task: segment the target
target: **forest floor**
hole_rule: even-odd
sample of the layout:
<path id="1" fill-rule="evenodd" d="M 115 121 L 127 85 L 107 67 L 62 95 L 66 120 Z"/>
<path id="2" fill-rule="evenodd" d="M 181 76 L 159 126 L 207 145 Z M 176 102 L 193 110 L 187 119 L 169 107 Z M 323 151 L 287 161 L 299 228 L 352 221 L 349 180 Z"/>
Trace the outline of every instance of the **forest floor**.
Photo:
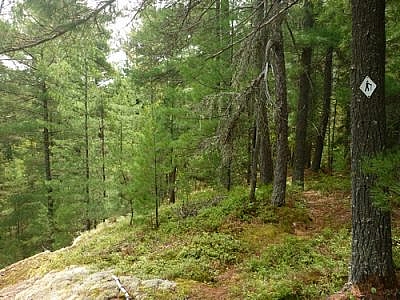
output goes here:
<path id="1" fill-rule="evenodd" d="M 305 238 L 310 238 L 328 228 L 332 230 L 339 230 L 344 227 L 349 227 L 351 219 L 350 200 L 350 193 L 346 191 L 339 191 L 323 195 L 320 191 L 312 190 L 308 190 L 303 193 L 304 197 L 304 202 L 306 206 L 309 216 L 311 222 L 307 222 L 301 221 L 292 223 L 292 227 L 293 231 L 291 233 L 297 236 Z M 215 284 L 211 285 L 199 283 L 193 290 L 193 296 L 189 299 L 204 300 L 210 300 L 214 299 L 227 300 L 231 299 L 230 288 L 237 283 L 239 276 L 235 268 L 231 268 L 219 276 Z"/>
<path id="2" fill-rule="evenodd" d="M 350 251 L 350 184 L 347 176 L 326 176 L 322 175 L 308 180 L 304 193 L 288 187 L 287 207 L 274 208 L 264 204 L 269 199 L 270 189 L 259 189 L 257 193 L 258 203 L 247 203 L 247 188 L 239 188 L 224 196 L 218 191 L 208 190 L 194 193 L 189 201 L 164 207 L 161 212 L 161 228 L 155 230 L 149 216 L 136 216 L 133 227 L 129 225 L 129 218 L 122 217 L 115 222 L 106 222 L 93 231 L 83 233 L 72 246 L 52 252 L 44 252 L 0 270 L 0 299 L 116 299 L 123 296 L 112 276 L 116 274 L 133 299 L 196 299 L 200 300 L 257 299 L 325 299 L 339 291 L 346 284 Z M 400 248 L 396 245 L 393 249 L 395 264 L 399 266 Z M 394 220 L 393 233 L 396 240 L 399 235 L 399 220 Z M 350 294 L 340 293 L 331 299 L 350 299 Z"/>

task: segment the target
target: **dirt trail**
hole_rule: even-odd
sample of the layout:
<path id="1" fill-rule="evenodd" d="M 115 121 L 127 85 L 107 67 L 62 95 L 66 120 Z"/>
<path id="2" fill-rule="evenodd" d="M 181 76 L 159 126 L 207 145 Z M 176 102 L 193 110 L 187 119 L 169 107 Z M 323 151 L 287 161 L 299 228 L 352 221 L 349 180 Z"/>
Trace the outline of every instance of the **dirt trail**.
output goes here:
<path id="1" fill-rule="evenodd" d="M 321 231 L 327 227 L 334 229 L 344 228 L 345 226 L 350 228 L 351 214 L 350 193 L 340 192 L 335 192 L 328 195 L 318 191 L 310 190 L 303 193 L 306 200 L 306 205 L 311 221 L 309 224 L 295 224 L 294 234 L 301 236 L 311 236 Z M 232 288 L 239 279 L 238 269 L 232 268 L 216 278 L 215 284 L 209 284 L 199 283 L 193 290 L 189 300 L 227 300 L 232 299 L 230 292 Z"/>
<path id="2" fill-rule="evenodd" d="M 334 229 L 337 229 L 350 224 L 351 218 L 351 198 L 350 193 L 340 192 L 335 192 L 329 195 L 325 195 L 318 191 L 311 190 L 303 192 L 306 199 L 306 205 L 309 211 L 310 216 L 312 220 L 311 229 L 318 232 L 327 227 Z"/>

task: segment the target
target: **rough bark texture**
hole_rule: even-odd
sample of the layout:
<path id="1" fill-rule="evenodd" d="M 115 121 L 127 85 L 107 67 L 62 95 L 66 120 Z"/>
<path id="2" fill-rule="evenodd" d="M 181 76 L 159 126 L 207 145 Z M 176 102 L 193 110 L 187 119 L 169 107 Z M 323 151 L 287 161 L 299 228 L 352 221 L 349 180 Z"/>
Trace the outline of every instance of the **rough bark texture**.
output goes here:
<path id="1" fill-rule="evenodd" d="M 353 21 L 352 34 L 353 38 L 352 47 L 352 74 L 351 78 L 352 94 L 351 112 L 352 128 L 352 249 L 350 281 L 363 289 L 373 286 L 377 288 L 393 288 L 396 284 L 392 255 L 391 224 L 390 212 L 382 210 L 374 206 L 370 190 L 375 181 L 373 175 L 365 174 L 362 170 L 362 161 L 371 157 L 382 151 L 385 146 L 386 130 L 385 122 L 384 85 L 385 61 L 385 1 L 381 0 L 366 1 L 362 0 L 352 0 L 352 9 Z M 377 88 L 370 98 L 364 95 L 359 87 L 366 75 L 376 83 Z"/>
<path id="2" fill-rule="evenodd" d="M 273 179 L 273 165 L 271 145 L 270 136 L 269 124 L 268 119 L 268 112 L 266 106 L 265 96 L 262 96 L 265 97 L 262 99 L 261 108 L 259 119 L 260 126 L 259 130 L 260 140 L 259 158 L 260 162 L 259 161 L 260 175 L 260 183 L 264 185 L 272 183 Z M 263 90 L 261 93 L 265 95 L 265 93 Z"/>
<path id="3" fill-rule="evenodd" d="M 255 191 L 257 183 L 257 171 L 259 166 L 261 184 L 267 184 L 272 182 L 273 176 L 273 167 L 271 147 L 268 119 L 267 102 L 266 87 L 261 81 L 254 98 L 255 109 L 254 112 L 255 124 L 251 158 L 252 161 L 250 169 L 250 192 L 249 199 L 251 202 L 256 200 L 255 197 Z M 256 63 L 256 70 L 261 73 L 265 69 L 266 58 L 265 54 L 268 34 L 264 27 L 257 32 L 255 47 Z M 266 13 L 266 1 L 262 0 L 256 0 L 255 5 L 256 13 L 254 22 L 256 27 L 263 23 Z"/>
<path id="4" fill-rule="evenodd" d="M 271 58 L 275 76 L 275 85 L 276 101 L 275 105 L 276 109 L 275 115 L 276 131 L 277 138 L 276 145 L 276 157 L 274 169 L 274 173 L 273 190 L 271 199 L 271 203 L 276 206 L 281 206 L 285 204 L 286 183 L 288 155 L 288 117 L 287 98 L 286 75 L 285 60 L 283 42 L 283 36 L 281 27 L 283 15 L 276 19 L 271 27 L 271 39 L 272 43 L 271 50 Z"/>
<path id="5" fill-rule="evenodd" d="M 259 157 L 260 179 L 261 184 L 268 184 L 272 182 L 273 178 L 273 166 L 271 146 L 267 105 L 266 88 L 265 84 L 261 83 L 259 89 L 257 110 L 258 108 L 257 126 L 258 128 L 257 133 L 259 137 Z M 259 32 L 256 52 L 257 58 L 257 69 L 260 73 L 264 70 L 266 61 L 265 52 L 268 36 L 267 31 L 263 27 Z M 267 0 L 257 0 L 256 3 L 257 10 L 256 21 L 256 25 L 262 24 L 266 16 Z"/>
<path id="6" fill-rule="evenodd" d="M 330 114 L 330 110 L 332 89 L 332 71 L 333 51 L 333 47 L 328 47 L 325 58 L 324 83 L 323 100 L 323 104 L 322 113 L 318 130 L 316 138 L 314 156 L 312 162 L 312 170 L 316 171 L 320 170 L 323 151 L 324 143 L 325 138 Z"/>
<path id="7" fill-rule="evenodd" d="M 312 48 L 308 46 L 302 49 L 301 58 L 301 63 L 302 71 L 299 80 L 299 97 L 297 111 L 295 146 L 293 168 L 293 175 L 292 179 L 293 183 L 303 188 L 304 186 L 304 172 L 306 160 L 306 146 L 308 115 L 310 102 L 311 78 L 311 70 Z M 313 26 L 313 19 L 310 1 L 306 0 L 304 6 L 304 22 L 303 26 L 306 31 Z"/>

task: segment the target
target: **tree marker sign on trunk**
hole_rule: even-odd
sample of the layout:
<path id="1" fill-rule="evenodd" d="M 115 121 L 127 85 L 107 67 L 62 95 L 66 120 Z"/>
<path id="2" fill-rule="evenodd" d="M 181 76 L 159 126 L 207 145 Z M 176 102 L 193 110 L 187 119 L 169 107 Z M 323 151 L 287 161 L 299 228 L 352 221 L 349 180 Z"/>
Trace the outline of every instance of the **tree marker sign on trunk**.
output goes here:
<path id="1" fill-rule="evenodd" d="M 376 88 L 376 84 L 372 81 L 372 79 L 367 76 L 366 76 L 362 83 L 361 82 L 360 89 L 368 98 L 371 97 L 371 96 Z"/>

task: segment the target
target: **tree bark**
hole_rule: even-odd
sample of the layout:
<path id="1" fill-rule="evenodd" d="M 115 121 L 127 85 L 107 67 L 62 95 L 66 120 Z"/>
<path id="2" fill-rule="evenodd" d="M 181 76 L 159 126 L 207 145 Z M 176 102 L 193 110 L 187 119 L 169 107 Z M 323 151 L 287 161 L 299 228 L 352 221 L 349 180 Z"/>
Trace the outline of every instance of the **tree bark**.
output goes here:
<path id="1" fill-rule="evenodd" d="M 267 105 L 266 86 L 261 82 L 259 88 L 257 106 L 258 113 L 257 118 L 257 132 L 259 140 L 259 157 L 260 179 L 261 184 L 265 185 L 271 183 L 273 179 L 273 166 L 271 145 Z M 265 54 L 268 37 L 267 29 L 262 28 L 258 33 L 256 52 L 257 58 L 257 69 L 260 73 L 264 71 L 266 60 Z M 258 26 L 263 23 L 266 16 L 267 2 L 266 0 L 256 0 L 256 6 L 257 12 L 255 25 Z"/>
<path id="2" fill-rule="evenodd" d="M 379 208 L 374 205 L 371 193 L 371 188 L 374 184 L 374 174 L 364 174 L 362 167 L 363 160 L 373 157 L 384 149 L 386 141 L 384 76 L 385 72 L 385 1 L 381 0 L 364 1 L 360 0 L 352 0 L 352 14 L 353 18 L 352 33 L 353 38 L 352 45 L 352 66 L 351 83 L 352 91 L 351 114 L 352 124 L 351 128 L 352 136 L 352 251 L 351 261 L 350 281 L 361 288 L 362 292 L 369 292 L 370 287 L 390 289 L 397 286 L 392 257 L 391 220 L 390 212 Z M 376 84 L 376 89 L 369 98 L 359 88 L 366 75 L 370 77 Z"/>
<path id="3" fill-rule="evenodd" d="M 101 152 L 102 164 L 101 168 L 102 176 L 103 199 L 103 200 L 107 197 L 106 184 L 106 173 L 105 160 L 106 156 L 105 147 L 105 116 L 104 103 L 101 103 L 100 118 L 99 136 L 101 145 Z"/>
<path id="4" fill-rule="evenodd" d="M 54 199 L 52 193 L 53 192 L 51 184 L 52 179 L 51 148 L 51 133 L 49 128 L 50 124 L 49 98 L 48 97 L 46 84 L 43 81 L 41 89 L 43 112 L 43 120 L 45 124 L 43 131 L 43 142 L 45 175 L 47 198 L 47 213 L 49 225 L 49 234 L 47 243 L 46 247 L 51 249 L 54 242 L 55 225 L 54 214 Z"/>
<path id="5" fill-rule="evenodd" d="M 231 29 L 229 17 L 230 15 L 230 4 L 228 0 L 215 0 L 216 14 L 216 36 L 218 39 L 218 43 L 219 49 L 223 49 L 230 41 Z M 234 138 L 230 133 L 230 135 L 223 146 L 224 148 L 222 152 L 221 179 L 223 186 L 229 191 L 232 185 L 232 172 L 233 154 L 234 148 L 233 144 Z M 228 56 L 228 52 L 222 53 L 216 57 L 218 64 L 221 70 L 225 68 L 227 63 L 232 60 L 232 56 Z M 217 87 L 219 91 L 223 91 L 226 87 L 228 79 L 223 76 L 224 72 L 220 72 L 223 77 L 221 77 Z M 229 109 L 229 115 L 231 112 L 230 107 Z"/>
<path id="6" fill-rule="evenodd" d="M 255 125 L 254 130 L 254 134 L 251 153 L 252 153 L 251 157 L 252 157 L 251 163 L 250 182 L 250 186 L 249 201 L 251 202 L 255 202 L 256 198 L 255 193 L 257 181 L 257 174 L 258 156 L 260 145 L 260 136 L 258 133 L 257 125 Z M 258 116 L 255 117 L 258 118 Z"/>
<path id="7" fill-rule="evenodd" d="M 329 128 L 329 133 L 328 152 L 328 170 L 329 174 L 332 174 L 333 172 L 334 152 L 334 148 L 336 143 L 335 140 L 336 127 L 337 109 L 338 102 L 336 99 L 334 102 L 333 109 L 333 113 L 332 124 Z"/>
<path id="8" fill-rule="evenodd" d="M 265 91 L 260 91 L 263 95 L 261 99 L 260 98 L 261 103 L 259 121 L 260 125 L 259 132 L 260 138 L 259 136 L 260 141 L 259 152 L 260 160 L 259 164 L 260 170 L 260 184 L 265 185 L 272 183 L 273 179 L 273 168 L 272 151 L 271 146 L 269 125 L 268 118 L 268 112 L 266 106 Z"/>
<path id="9" fill-rule="evenodd" d="M 296 128 L 295 149 L 294 154 L 293 169 L 292 182 L 304 189 L 304 172 L 306 160 L 307 134 L 308 118 L 308 114 L 310 102 L 311 78 L 311 70 L 312 48 L 307 46 L 302 49 L 301 60 L 301 66 L 302 70 L 299 81 L 299 97 L 297 111 Z M 310 1 L 306 0 L 304 4 L 304 17 L 303 26 L 304 30 L 309 30 L 313 25 L 312 7 Z"/>
<path id="10" fill-rule="evenodd" d="M 286 182 L 287 175 L 288 149 L 288 117 L 287 98 L 286 75 L 285 61 L 283 41 L 283 35 L 281 27 L 283 16 L 279 16 L 273 23 L 271 27 L 271 60 L 275 76 L 276 110 L 275 114 L 276 132 L 277 139 L 276 144 L 276 157 L 274 169 L 274 173 L 273 190 L 271 200 L 272 205 L 277 206 L 282 206 L 285 204 Z"/>
<path id="11" fill-rule="evenodd" d="M 176 202 L 176 183 L 177 171 L 177 167 L 175 166 L 173 166 L 172 170 L 168 175 L 168 195 L 169 203 L 173 204 L 174 203 Z"/>
<path id="12" fill-rule="evenodd" d="M 86 230 L 91 230 L 90 207 L 90 187 L 89 183 L 90 177 L 89 152 L 89 112 L 88 103 L 89 99 L 88 92 L 88 69 L 87 62 L 85 59 L 84 89 L 84 125 L 85 147 L 85 192 L 86 218 L 85 223 Z"/>
<path id="13" fill-rule="evenodd" d="M 332 91 L 332 71 L 333 51 L 333 47 L 328 47 L 325 58 L 324 82 L 323 103 L 322 113 L 318 130 L 316 138 L 314 155 L 311 167 L 313 171 L 317 171 L 321 169 L 321 164 L 325 138 L 330 114 L 331 99 Z"/>

